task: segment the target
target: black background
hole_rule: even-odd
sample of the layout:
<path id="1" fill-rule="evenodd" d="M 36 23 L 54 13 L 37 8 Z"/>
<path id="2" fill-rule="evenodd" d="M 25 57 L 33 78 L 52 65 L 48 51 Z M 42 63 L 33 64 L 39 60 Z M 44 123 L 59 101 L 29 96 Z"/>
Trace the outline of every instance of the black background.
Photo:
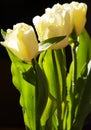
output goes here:
<path id="1" fill-rule="evenodd" d="M 19 93 L 15 88 L 12 83 L 12 79 L 10 69 L 10 65 L 11 63 L 8 56 L 6 51 L 4 47 L 0 46 L 0 127 L 24 127 L 22 112 L 21 108 L 19 104 Z M 21 22 L 24 22 L 28 24 L 32 25 L 32 18 L 37 15 L 41 15 L 44 13 L 44 9 L 48 7 L 52 7 L 54 3 L 55 4 L 58 3 L 58 2 L 62 4 L 63 3 L 68 3 L 72 1 L 73 0 L 0 0 L 0 29 L 4 29 L 5 30 L 8 28 L 12 28 L 14 24 Z M 90 32 L 91 24 L 91 17 L 90 19 L 91 13 L 91 0 L 83 0 L 82 2 L 85 2 L 88 6 L 87 19 L 86 28 L 90 35 L 91 35 L 91 30 Z M 90 115 L 89 118 L 86 122 L 85 125 L 89 125 L 90 127 L 90 121 L 91 123 Z M 3 40 L 1 34 L 0 36 L 0 41 Z M 90 128 L 86 128 L 86 130 L 90 130 Z M 80 0 L 77 2 L 81 2 L 82 1 Z M 70 53 L 68 50 L 67 54 Z"/>

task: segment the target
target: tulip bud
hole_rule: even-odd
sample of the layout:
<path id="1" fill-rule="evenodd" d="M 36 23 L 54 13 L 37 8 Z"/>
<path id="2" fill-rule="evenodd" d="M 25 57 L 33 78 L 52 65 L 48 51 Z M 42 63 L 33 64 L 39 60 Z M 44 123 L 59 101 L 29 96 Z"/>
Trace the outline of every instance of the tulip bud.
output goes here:
<path id="1" fill-rule="evenodd" d="M 5 41 L 0 43 L 2 44 L 2 45 L 7 48 L 14 54 L 19 58 L 24 61 L 27 62 L 31 61 L 37 54 L 38 52 L 38 44 L 37 40 L 33 27 L 28 25 L 28 24 L 23 23 L 19 23 L 13 26 L 13 30 L 9 29 L 8 29 L 6 34 Z"/>
<path id="2" fill-rule="evenodd" d="M 76 34 L 79 35 L 82 31 L 85 25 L 86 21 L 87 5 L 84 3 L 72 2 L 70 5 L 72 18 L 73 20 L 73 24 Z"/>

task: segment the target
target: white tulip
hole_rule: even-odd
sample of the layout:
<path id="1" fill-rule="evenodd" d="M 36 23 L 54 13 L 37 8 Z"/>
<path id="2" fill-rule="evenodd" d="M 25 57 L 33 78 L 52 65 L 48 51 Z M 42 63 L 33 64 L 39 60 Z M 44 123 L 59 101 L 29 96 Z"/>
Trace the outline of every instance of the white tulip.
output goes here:
<path id="1" fill-rule="evenodd" d="M 81 35 L 80 34 L 82 31 L 85 25 L 86 21 L 87 5 L 85 3 L 73 2 L 72 1 L 70 5 L 71 11 L 72 20 L 73 22 L 73 26 L 77 35 Z"/>
<path id="2" fill-rule="evenodd" d="M 33 22 L 35 26 L 36 30 L 38 34 L 39 40 L 42 41 L 43 41 L 50 38 L 60 36 L 66 36 L 66 38 L 56 44 L 55 44 L 50 48 L 53 49 L 57 49 L 62 48 L 68 45 L 68 37 L 69 35 L 72 31 L 72 26 L 70 20 L 70 15 L 68 11 L 63 9 L 63 7 L 59 4 L 54 5 L 52 8 L 48 8 L 45 10 L 45 14 L 44 14 L 40 17 L 41 16 L 36 16 L 33 18 Z"/>
<path id="3" fill-rule="evenodd" d="M 13 30 L 9 29 L 8 29 L 6 34 L 5 41 L 0 43 L 7 48 L 14 54 L 19 58 L 24 61 L 27 62 L 31 61 L 37 54 L 38 52 L 38 43 L 33 27 L 28 25 L 28 24 L 23 23 L 19 23 L 13 26 Z"/>

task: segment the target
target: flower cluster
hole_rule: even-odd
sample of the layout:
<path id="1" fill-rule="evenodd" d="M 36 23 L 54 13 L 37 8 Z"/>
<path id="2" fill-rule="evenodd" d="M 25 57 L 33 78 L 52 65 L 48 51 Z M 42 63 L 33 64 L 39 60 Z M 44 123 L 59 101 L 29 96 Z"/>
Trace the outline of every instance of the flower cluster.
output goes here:
<path id="1" fill-rule="evenodd" d="M 81 130 L 84 122 L 88 114 L 91 113 L 91 83 L 90 85 L 91 79 L 91 39 L 87 32 L 85 28 L 87 8 L 87 6 L 85 3 L 73 2 L 69 3 L 71 4 L 66 3 L 62 5 L 58 3 L 51 8 L 46 8 L 45 13 L 41 16 L 35 16 L 32 20 L 34 27 L 23 22 L 15 24 L 12 29 L 7 29 L 7 31 L 1 30 L 2 35 L 5 40 L 0 43 L 6 47 L 10 58 L 12 63 L 11 66 L 12 80 L 14 85 L 20 93 L 20 104 L 22 108 L 23 112 L 24 122 L 27 130 Z M 65 51 L 67 45 L 69 45 L 71 52 L 72 61 L 71 61 L 69 67 L 67 62 L 68 58 Z"/>
<path id="2" fill-rule="evenodd" d="M 33 18 L 33 22 L 37 31 L 38 35 L 40 41 L 42 41 L 49 38 L 57 36 L 61 36 L 66 35 L 66 38 L 64 40 L 53 46 L 51 47 L 54 49 L 56 49 L 64 47 L 68 44 L 68 38 L 71 33 L 72 33 L 73 29 L 74 29 L 77 35 L 79 35 L 81 33 L 86 21 L 86 14 L 87 8 L 86 4 L 83 3 L 73 2 L 69 4 L 65 4 L 61 5 L 59 3 L 55 4 L 52 8 L 48 8 L 45 10 L 45 14 L 44 14 L 40 17 L 41 16 L 37 16 Z"/>
<path id="3" fill-rule="evenodd" d="M 73 30 L 75 30 L 76 34 L 79 35 L 82 31 L 86 22 L 86 18 L 87 6 L 85 3 L 72 2 L 69 4 L 64 4 L 62 5 L 58 3 L 56 4 L 51 8 L 49 8 L 45 9 L 45 13 L 41 16 L 36 16 L 33 18 L 33 22 L 38 36 L 38 40 L 37 41 L 37 38 L 35 33 L 33 27 L 24 23 L 19 23 L 15 25 L 14 24 L 13 30 L 9 29 L 8 29 L 6 34 L 5 41 L 0 43 L 2 44 L 2 45 L 8 48 L 17 56 L 24 61 L 26 61 L 27 62 L 32 60 L 38 53 L 40 49 L 40 44 L 38 44 L 38 41 L 42 42 L 47 39 L 60 36 L 66 36 L 64 39 L 53 45 L 47 48 L 54 49 L 59 49 L 64 47 L 68 45 L 69 42 L 68 41 L 69 37 Z"/>

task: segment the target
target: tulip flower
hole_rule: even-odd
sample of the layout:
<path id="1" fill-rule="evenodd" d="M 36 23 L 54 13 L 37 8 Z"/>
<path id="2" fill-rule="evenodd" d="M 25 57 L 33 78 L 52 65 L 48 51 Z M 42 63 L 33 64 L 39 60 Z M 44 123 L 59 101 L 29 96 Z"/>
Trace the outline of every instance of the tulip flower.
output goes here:
<path id="1" fill-rule="evenodd" d="M 33 27 L 27 24 L 23 23 L 19 23 L 13 26 L 13 30 L 9 29 L 8 28 L 6 33 L 5 40 L 6 41 L 1 42 L 2 45 L 7 48 L 14 54 L 19 58 L 24 61 L 27 62 L 31 61 L 37 54 L 38 52 L 38 43 Z"/>
<path id="2" fill-rule="evenodd" d="M 70 4 L 65 3 L 64 5 L 63 3 L 63 8 L 67 10 L 69 13 L 70 11 L 70 16 L 72 25 L 73 27 L 72 28 L 74 29 L 77 36 L 80 35 L 80 34 L 82 31 L 85 25 L 86 21 L 87 6 L 85 3 L 73 2 L 75 1 L 71 2 Z"/>
<path id="3" fill-rule="evenodd" d="M 82 31 L 85 25 L 86 21 L 87 5 L 84 3 L 72 2 L 70 5 L 71 10 L 71 14 L 73 22 L 73 24 L 75 31 L 77 35 L 81 35 L 80 34 Z"/>
<path id="4" fill-rule="evenodd" d="M 59 4 L 54 5 L 52 8 L 47 8 L 45 11 L 45 12 L 46 13 L 41 16 L 36 16 L 33 18 L 33 22 L 35 26 L 36 30 L 38 34 L 39 40 L 42 41 L 43 41 L 50 38 L 60 36 L 66 36 L 66 38 L 56 44 L 55 44 L 50 48 L 55 49 L 62 48 L 68 45 L 68 37 L 72 30 L 72 26 L 70 22 L 70 16 L 69 12 L 68 12 L 62 8 L 63 7 Z"/>

